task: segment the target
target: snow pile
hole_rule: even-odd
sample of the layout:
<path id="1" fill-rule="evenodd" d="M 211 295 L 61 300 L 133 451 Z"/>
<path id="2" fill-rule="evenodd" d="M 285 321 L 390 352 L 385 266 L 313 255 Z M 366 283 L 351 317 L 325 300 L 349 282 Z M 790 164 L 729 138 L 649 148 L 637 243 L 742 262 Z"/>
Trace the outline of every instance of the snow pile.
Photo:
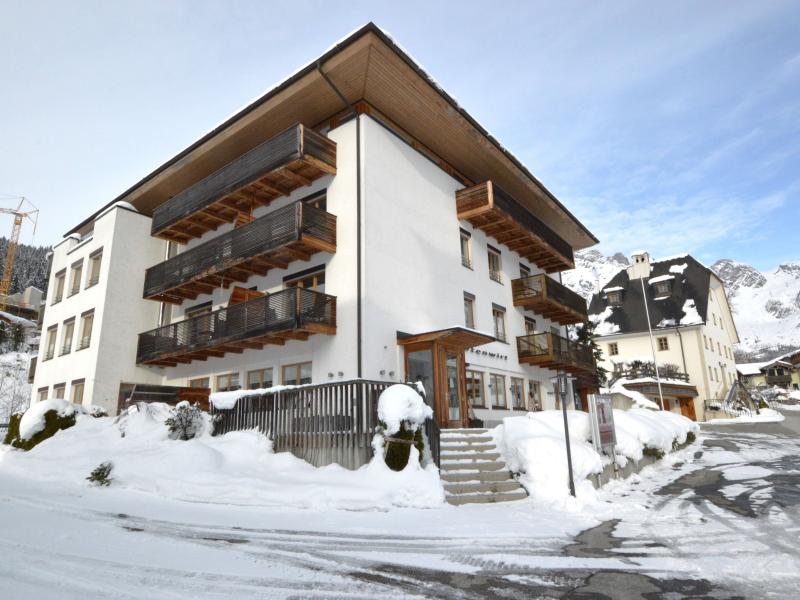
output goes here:
<path id="1" fill-rule="evenodd" d="M 61 399 L 52 399 L 35 403 L 25 412 L 20 422 L 19 429 L 20 439 L 29 440 L 35 435 L 45 429 L 45 414 L 51 410 L 55 410 L 59 416 L 68 416 L 76 413 L 76 406 L 68 401 Z"/>
<path id="2" fill-rule="evenodd" d="M 95 418 L 78 413 L 76 425 L 43 442 L 28 452 L 6 451 L 0 455 L 0 465 L 3 470 L 19 476 L 57 484 L 86 485 L 85 478 L 102 462 L 111 461 L 114 466 L 112 487 L 189 502 L 285 508 L 368 510 L 385 510 L 395 507 L 439 508 L 444 502 L 444 493 L 436 468 L 422 469 L 418 460 L 399 473 L 392 471 L 378 458 L 355 472 L 333 465 L 317 468 L 287 452 L 274 453 L 269 439 L 255 431 L 238 431 L 215 437 L 204 435 L 188 441 L 172 440 L 164 422 L 171 413 L 170 407 L 161 403 L 133 407 L 119 420 L 107 417 Z"/>
<path id="3" fill-rule="evenodd" d="M 669 271 L 670 273 L 677 274 L 683 274 L 683 273 L 688 267 L 688 263 L 682 263 L 684 264 L 670 266 Z"/>
<path id="4" fill-rule="evenodd" d="M 724 425 L 730 424 L 753 423 L 761 423 L 780 422 L 785 420 L 785 416 L 775 410 L 767 408 L 759 409 L 759 414 L 745 414 L 729 419 L 714 419 L 706 421 L 707 424 Z"/>
<path id="5" fill-rule="evenodd" d="M 608 392 L 613 394 L 616 393 L 624 396 L 633 401 L 634 405 L 638 408 L 642 408 L 658 410 L 659 406 L 639 391 L 627 389 L 624 384 L 626 380 L 617 380 Z"/>
<path id="6" fill-rule="evenodd" d="M 259 396 L 305 386 L 301 385 L 276 385 L 268 388 L 246 389 L 242 389 L 233 391 L 217 392 L 209 394 L 209 401 L 214 408 L 222 410 L 234 408 L 239 399 L 252 396 Z M 308 386 L 313 384 L 304 384 Z"/>
<path id="7" fill-rule="evenodd" d="M 501 450 L 510 469 L 520 474 L 520 481 L 532 496 L 545 500 L 564 500 L 569 492 L 563 417 L 562 411 L 550 410 L 531 413 L 521 417 L 507 417 L 493 432 L 497 445 Z M 636 408 L 626 411 L 614 410 L 617 441 L 614 458 L 621 468 L 630 460 L 641 461 L 646 446 L 667 453 L 673 450 L 673 443 L 685 444 L 689 432 L 697 432 L 699 427 L 687 418 L 670 412 Z M 567 411 L 569 426 L 573 473 L 577 494 L 592 495 L 594 489 L 588 477 L 601 472 L 605 466 L 611 464 L 611 458 L 597 453 L 591 442 L 591 428 L 588 414 L 581 411 Z"/>
<path id="8" fill-rule="evenodd" d="M 421 395 L 408 385 L 400 384 L 395 384 L 383 391 L 379 397 L 378 408 L 378 419 L 386 426 L 385 433 L 389 436 L 400 431 L 401 425 L 404 421 L 409 424 L 411 431 L 415 431 L 425 423 L 426 419 L 433 417 L 433 411 L 424 401 Z"/>

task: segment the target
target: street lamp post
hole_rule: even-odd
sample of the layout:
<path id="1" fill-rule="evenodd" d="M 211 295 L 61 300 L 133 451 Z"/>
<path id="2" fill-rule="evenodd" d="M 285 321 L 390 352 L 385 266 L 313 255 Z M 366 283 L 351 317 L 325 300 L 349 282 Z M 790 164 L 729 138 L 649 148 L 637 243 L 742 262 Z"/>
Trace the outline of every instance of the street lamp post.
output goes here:
<path id="1" fill-rule="evenodd" d="M 564 424 L 565 439 L 570 493 L 574 498 L 576 495 L 573 474 L 571 455 L 571 449 L 567 411 L 566 407 L 567 391 L 569 376 L 563 372 L 559 372 L 557 376 L 558 388 L 561 398 L 562 411 Z"/>

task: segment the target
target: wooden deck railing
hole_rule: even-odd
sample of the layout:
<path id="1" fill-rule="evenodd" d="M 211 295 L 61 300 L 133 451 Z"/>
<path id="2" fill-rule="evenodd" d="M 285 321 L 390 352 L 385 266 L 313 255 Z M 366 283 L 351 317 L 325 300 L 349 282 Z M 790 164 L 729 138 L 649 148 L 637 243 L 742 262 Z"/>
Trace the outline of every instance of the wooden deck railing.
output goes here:
<path id="1" fill-rule="evenodd" d="M 258 205 L 267 204 L 277 197 L 285 195 L 323 175 L 336 173 L 336 143 L 301 124 L 296 124 L 255 147 L 203 179 L 167 200 L 153 211 L 152 235 L 182 242 L 215 228 L 222 222 L 231 222 L 248 203 Z M 242 190 L 246 191 L 245 197 L 236 196 Z"/>
<path id="2" fill-rule="evenodd" d="M 515 306 L 527 308 L 539 313 L 543 316 L 564 325 L 585 322 L 588 318 L 588 314 L 586 302 L 581 296 L 554 279 L 544 274 L 539 274 L 521 277 L 512 281 L 512 291 Z"/>
<path id="3" fill-rule="evenodd" d="M 215 435 L 232 431 L 256 428 L 271 439 L 275 452 L 288 451 L 316 466 L 337 463 L 349 469 L 356 469 L 370 461 L 373 455 L 372 442 L 378 422 L 377 414 L 378 398 L 393 382 L 356 380 L 291 388 L 240 398 L 232 409 L 211 409 L 216 418 Z M 426 431 L 433 460 L 439 464 L 439 433 L 434 421 L 429 419 L 426 423 Z"/>
<path id="4" fill-rule="evenodd" d="M 593 356 L 590 349 L 574 341 L 550 332 L 544 332 L 517 337 L 517 343 L 518 357 L 521 362 L 538 365 L 543 367 L 570 371 L 579 370 L 594 371 L 595 367 Z"/>
<path id="5" fill-rule="evenodd" d="M 336 297 L 312 290 L 293 287 L 281 291 L 157 328 L 139 335 L 137 354 L 137 363 L 173 366 L 179 362 L 187 362 L 212 356 L 221 356 L 225 353 L 272 343 L 282 344 L 287 339 L 307 339 L 308 335 L 315 333 L 336 333 Z"/>
<path id="6" fill-rule="evenodd" d="M 265 274 L 267 269 L 264 261 L 284 267 L 298 256 L 309 256 L 321 250 L 335 251 L 336 241 L 336 217 L 322 210 L 300 202 L 295 202 L 183 252 L 146 270 L 143 297 L 151 299 L 178 302 L 223 284 L 246 280 L 255 273 Z"/>

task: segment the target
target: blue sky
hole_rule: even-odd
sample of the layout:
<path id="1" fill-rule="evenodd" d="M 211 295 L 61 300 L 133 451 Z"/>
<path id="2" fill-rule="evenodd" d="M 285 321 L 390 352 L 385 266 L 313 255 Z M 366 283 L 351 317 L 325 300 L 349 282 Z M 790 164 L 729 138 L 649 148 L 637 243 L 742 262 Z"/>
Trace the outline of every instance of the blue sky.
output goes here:
<path id="1" fill-rule="evenodd" d="M 800 207 L 800 2 L 640 2 L 398 3 L 137 1 L 133 2 L 0 2 L 0 194 L 27 195 L 42 211 L 39 229 L 34 240 L 28 227 L 23 241 L 42 244 L 57 241 L 65 230 L 128 187 L 246 103 L 369 19 L 386 29 L 454 96 L 510 149 L 601 239 L 600 250 L 607 252 L 648 249 L 656 256 L 688 251 L 707 263 L 723 257 L 746 261 L 764 270 L 800 257 L 797 241 Z M 0 221 L 0 234 L 12 226 L 8 217 Z"/>

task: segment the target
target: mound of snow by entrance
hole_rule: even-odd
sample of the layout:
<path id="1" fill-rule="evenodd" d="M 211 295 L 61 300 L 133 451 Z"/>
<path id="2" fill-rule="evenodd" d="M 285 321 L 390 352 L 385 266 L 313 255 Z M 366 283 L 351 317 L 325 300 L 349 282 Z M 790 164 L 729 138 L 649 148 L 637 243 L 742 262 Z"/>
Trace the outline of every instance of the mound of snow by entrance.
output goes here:
<path id="1" fill-rule="evenodd" d="M 205 434 L 189 441 L 171 440 L 164 420 L 171 414 L 168 405 L 151 404 L 141 411 L 134 409 L 119 420 L 107 417 L 96 418 L 78 413 L 76 425 L 47 440 L 28 452 L 10 450 L 0 454 L 0 468 L 38 481 L 81 483 L 100 462 L 113 462 L 112 487 L 157 495 L 183 501 L 250 506 L 290 507 L 315 509 L 384 510 L 396 507 L 438 508 L 444 504 L 444 491 L 435 467 L 423 468 L 416 459 L 400 472 L 391 471 L 379 457 L 355 472 L 333 465 L 317 468 L 289 453 L 274 453 L 269 439 L 257 431 L 238 431 L 215 437 Z M 103 493 L 87 487 L 87 493 Z"/>
<path id="2" fill-rule="evenodd" d="M 26 411 L 20 421 L 19 430 L 21 440 L 22 439 L 28 440 L 38 433 L 44 430 L 45 426 L 44 414 L 54 409 L 59 416 L 67 416 L 76 412 L 76 406 L 68 401 L 61 399 L 50 399 L 41 401 L 34 404 Z"/>
<path id="3" fill-rule="evenodd" d="M 510 469 L 520 475 L 520 481 L 534 498 L 546 500 L 563 500 L 569 493 L 566 449 L 562 411 L 554 410 L 529 413 L 525 416 L 504 418 L 503 424 L 493 429 L 493 435 Z M 682 416 L 670 412 L 636 408 L 627 411 L 613 410 L 617 440 L 614 459 L 621 468 L 630 460 L 640 461 L 646 446 L 668 453 L 673 449 L 673 442 L 684 444 L 688 433 L 699 431 L 697 424 Z M 571 410 L 567 411 L 574 482 L 578 496 L 593 496 L 595 492 L 589 477 L 602 471 L 605 466 L 611 464 L 612 458 L 597 452 L 591 442 L 591 428 L 588 413 Z"/>
<path id="4" fill-rule="evenodd" d="M 396 384 L 389 387 L 380 394 L 378 405 L 378 418 L 386 425 L 386 434 L 392 435 L 400 431 L 401 423 L 406 422 L 410 424 L 414 430 L 423 425 L 427 419 L 433 417 L 433 411 L 424 401 L 421 395 L 410 386 L 402 384 Z"/>

